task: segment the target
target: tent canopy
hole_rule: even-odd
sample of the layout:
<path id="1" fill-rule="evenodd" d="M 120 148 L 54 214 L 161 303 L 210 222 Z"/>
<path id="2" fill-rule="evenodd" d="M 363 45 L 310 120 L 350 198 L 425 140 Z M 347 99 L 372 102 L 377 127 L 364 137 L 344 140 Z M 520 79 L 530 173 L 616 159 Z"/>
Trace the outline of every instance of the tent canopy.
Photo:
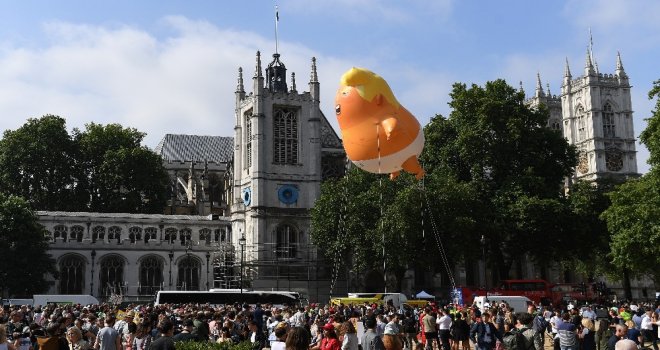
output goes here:
<path id="1" fill-rule="evenodd" d="M 415 295 L 416 298 L 423 299 L 434 299 L 435 297 L 426 292 L 422 290 L 421 292 Z"/>

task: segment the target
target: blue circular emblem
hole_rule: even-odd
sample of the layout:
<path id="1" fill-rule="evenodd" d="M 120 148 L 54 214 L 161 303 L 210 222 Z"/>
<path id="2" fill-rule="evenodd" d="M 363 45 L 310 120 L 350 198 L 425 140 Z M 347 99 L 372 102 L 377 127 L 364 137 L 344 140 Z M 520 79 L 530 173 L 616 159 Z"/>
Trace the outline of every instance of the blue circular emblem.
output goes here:
<path id="1" fill-rule="evenodd" d="M 292 204 L 297 202 L 299 191 L 297 187 L 292 185 L 282 185 L 278 190 L 278 197 L 280 201 L 281 202 L 285 204 Z"/>

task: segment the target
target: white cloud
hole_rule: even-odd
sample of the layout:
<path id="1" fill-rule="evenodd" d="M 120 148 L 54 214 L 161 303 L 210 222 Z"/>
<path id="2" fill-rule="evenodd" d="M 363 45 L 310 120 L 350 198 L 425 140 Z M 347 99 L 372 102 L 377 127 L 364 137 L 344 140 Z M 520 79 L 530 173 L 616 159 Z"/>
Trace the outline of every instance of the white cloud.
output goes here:
<path id="1" fill-rule="evenodd" d="M 290 0 L 286 2 L 286 10 L 292 12 L 309 14 L 309 13 L 340 16 L 345 20 L 352 22 L 367 22 L 373 20 L 403 23 L 416 20 L 419 13 L 425 13 L 436 17 L 436 20 L 445 19 L 451 14 L 453 0 L 411 0 L 405 1 L 365 0 L 317 0 L 313 1 L 303 0 Z"/>

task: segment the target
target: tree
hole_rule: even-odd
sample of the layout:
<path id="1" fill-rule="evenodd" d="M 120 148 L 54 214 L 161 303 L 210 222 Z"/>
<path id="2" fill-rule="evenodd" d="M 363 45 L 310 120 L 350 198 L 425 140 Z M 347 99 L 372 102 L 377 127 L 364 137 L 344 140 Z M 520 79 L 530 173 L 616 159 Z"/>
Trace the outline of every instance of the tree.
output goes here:
<path id="1" fill-rule="evenodd" d="M 27 297 L 46 291 L 49 283 L 44 279 L 47 274 L 56 276 L 55 262 L 47 252 L 48 246 L 45 229 L 38 223 L 37 218 L 30 208 L 30 204 L 19 197 L 0 194 L 0 261 L 0 295 L 5 296 Z"/>
<path id="2" fill-rule="evenodd" d="M 553 250 L 553 246 L 568 235 L 565 223 L 566 211 L 560 191 L 564 178 L 572 174 L 576 161 L 575 151 L 558 132 L 547 128 L 548 111 L 544 106 L 532 110 L 524 102 L 524 94 L 507 85 L 504 80 L 495 80 L 482 87 L 475 85 L 455 84 L 450 95 L 452 111 L 449 118 L 435 117 L 426 128 L 427 141 L 422 160 L 428 172 L 439 171 L 476 191 L 480 205 L 470 215 L 487 239 L 491 262 L 498 272 L 496 278 L 506 278 L 515 262 L 519 267 L 526 255 L 539 262 L 545 262 L 550 257 L 557 258 L 557 254 L 563 254 L 560 248 Z"/>
<path id="3" fill-rule="evenodd" d="M 89 195 L 89 210 L 97 212 L 127 212 L 162 213 L 165 203 L 168 178 L 163 166 L 161 157 L 141 145 L 145 134 L 133 128 L 125 128 L 118 124 L 102 125 L 90 122 L 83 131 L 75 130 L 75 139 L 80 148 L 81 160 L 87 176 L 86 189 Z"/>
<path id="4" fill-rule="evenodd" d="M 74 129 L 72 136 L 67 132 L 65 120 L 60 117 L 48 115 L 38 119 L 31 119 L 16 131 L 6 131 L 0 143 L 0 191 L 26 198 L 36 210 L 74 211 L 162 213 L 165 204 L 167 187 L 167 177 L 160 156 L 140 145 L 145 135 L 133 128 L 125 128 L 117 124 L 102 125 L 93 123 L 87 124 L 84 131 Z"/>
<path id="5" fill-rule="evenodd" d="M 75 210 L 82 194 L 78 190 L 78 185 L 83 176 L 79 169 L 76 159 L 77 155 L 75 144 L 66 129 L 66 122 L 62 117 L 47 115 L 39 119 L 31 118 L 21 127 L 14 131 L 6 130 L 0 144 L 0 189 L 5 193 L 10 193 L 27 199 L 33 207 L 42 210 Z"/>

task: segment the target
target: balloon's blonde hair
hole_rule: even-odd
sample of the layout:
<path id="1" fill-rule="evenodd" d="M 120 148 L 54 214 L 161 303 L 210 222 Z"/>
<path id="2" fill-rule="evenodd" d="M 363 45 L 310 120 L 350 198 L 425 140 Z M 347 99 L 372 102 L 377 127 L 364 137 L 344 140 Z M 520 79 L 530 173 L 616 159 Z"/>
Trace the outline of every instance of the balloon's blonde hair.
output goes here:
<path id="1" fill-rule="evenodd" d="M 370 102 L 379 94 L 383 96 L 390 104 L 396 107 L 400 106 L 387 82 L 380 76 L 367 69 L 354 67 L 342 75 L 340 82 L 340 85 L 345 86 L 352 86 L 356 88 L 361 97 Z"/>

